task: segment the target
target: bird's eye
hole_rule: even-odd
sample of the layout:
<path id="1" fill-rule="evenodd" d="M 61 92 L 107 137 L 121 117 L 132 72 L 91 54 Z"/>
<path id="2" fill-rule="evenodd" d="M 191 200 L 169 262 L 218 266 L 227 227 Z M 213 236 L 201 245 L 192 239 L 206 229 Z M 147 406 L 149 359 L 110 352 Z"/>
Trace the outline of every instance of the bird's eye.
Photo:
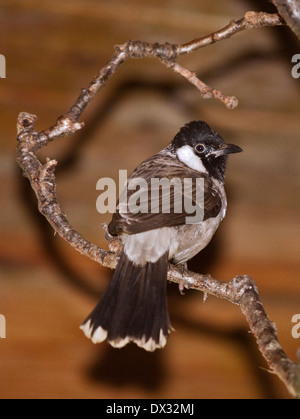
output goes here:
<path id="1" fill-rule="evenodd" d="M 195 151 L 198 153 L 203 153 L 205 151 L 206 147 L 204 144 L 200 143 L 201 144 L 197 144 L 195 147 Z"/>

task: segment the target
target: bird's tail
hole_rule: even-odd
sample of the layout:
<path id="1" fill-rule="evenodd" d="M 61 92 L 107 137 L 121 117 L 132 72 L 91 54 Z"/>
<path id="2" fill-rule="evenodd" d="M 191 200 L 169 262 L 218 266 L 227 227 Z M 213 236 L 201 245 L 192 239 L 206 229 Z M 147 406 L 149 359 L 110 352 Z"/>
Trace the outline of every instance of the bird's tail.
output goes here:
<path id="1" fill-rule="evenodd" d="M 168 253 L 164 254 L 156 263 L 147 262 L 145 266 L 135 266 L 128 258 L 124 252 L 121 256 L 112 279 L 96 307 L 83 323 L 81 327 L 86 336 L 96 343 L 106 340 L 114 347 L 120 348 L 132 341 L 149 352 L 165 346 L 171 328 L 167 308 L 167 298 L 166 294 L 168 261 Z"/>

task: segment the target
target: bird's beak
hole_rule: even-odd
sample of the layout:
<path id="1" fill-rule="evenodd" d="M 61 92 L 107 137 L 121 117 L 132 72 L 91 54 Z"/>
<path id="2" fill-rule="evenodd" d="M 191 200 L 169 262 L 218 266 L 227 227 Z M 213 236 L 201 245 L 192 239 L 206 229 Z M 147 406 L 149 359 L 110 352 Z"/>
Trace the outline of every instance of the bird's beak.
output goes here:
<path id="1" fill-rule="evenodd" d="M 243 151 L 239 146 L 232 144 L 224 144 L 209 154 L 215 157 L 217 157 L 226 155 L 231 154 L 238 153 Z"/>
<path id="2" fill-rule="evenodd" d="M 232 144 L 226 144 L 225 148 L 223 150 L 224 154 L 231 154 L 238 153 L 243 151 L 239 146 Z"/>

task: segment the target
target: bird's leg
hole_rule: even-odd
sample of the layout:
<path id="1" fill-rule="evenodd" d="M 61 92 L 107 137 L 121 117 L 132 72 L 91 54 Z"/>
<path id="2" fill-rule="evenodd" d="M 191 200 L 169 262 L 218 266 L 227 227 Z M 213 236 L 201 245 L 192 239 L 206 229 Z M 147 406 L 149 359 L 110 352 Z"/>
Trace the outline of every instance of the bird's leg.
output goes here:
<path id="1" fill-rule="evenodd" d="M 188 274 L 188 267 L 187 262 L 182 262 L 177 264 L 177 266 L 178 266 L 182 276 L 184 277 L 184 276 Z M 183 284 L 179 284 L 179 291 L 181 295 L 184 295 L 184 290 L 185 288 Z"/>
<path id="2" fill-rule="evenodd" d="M 110 251 L 115 253 L 118 258 L 121 254 L 123 249 L 123 245 L 118 236 L 113 236 L 109 233 L 107 224 L 103 222 L 102 226 L 105 231 L 105 237 L 108 242 L 109 249 Z"/>

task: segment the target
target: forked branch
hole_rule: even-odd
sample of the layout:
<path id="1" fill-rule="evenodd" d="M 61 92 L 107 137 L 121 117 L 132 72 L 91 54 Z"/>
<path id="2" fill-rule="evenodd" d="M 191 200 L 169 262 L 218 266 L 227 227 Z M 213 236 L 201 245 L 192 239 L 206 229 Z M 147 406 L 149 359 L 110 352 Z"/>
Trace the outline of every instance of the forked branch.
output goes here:
<path id="1" fill-rule="evenodd" d="M 60 117 L 54 125 L 48 129 L 40 132 L 35 131 L 36 116 L 25 112 L 19 114 L 17 126 L 18 135 L 17 160 L 24 174 L 28 178 L 37 197 L 39 209 L 58 234 L 79 252 L 102 265 L 113 269 L 116 267 L 119 244 L 118 240 L 109 238 L 109 251 L 100 248 L 86 239 L 70 225 L 66 215 L 62 211 L 56 195 L 56 184 L 55 173 L 56 161 L 47 159 L 44 165 L 38 160 L 37 155 L 41 148 L 47 145 L 50 141 L 73 134 L 84 127 L 84 123 L 78 121 L 85 108 L 93 99 L 97 93 L 116 72 L 122 63 L 131 58 L 157 58 L 165 65 L 184 77 L 198 89 L 204 98 L 211 97 L 217 98 L 229 108 L 237 107 L 237 98 L 226 96 L 217 89 L 208 86 L 197 78 L 196 74 L 180 66 L 176 61 L 179 56 L 192 52 L 200 48 L 228 38 L 241 31 L 266 26 L 276 26 L 284 24 L 278 14 L 248 12 L 243 19 L 231 23 L 221 30 L 183 45 L 161 44 L 152 44 L 136 41 L 130 41 L 115 48 L 115 53 L 86 89 L 82 90 L 80 95 L 76 101 L 64 115 Z M 260 301 L 256 285 L 249 276 L 238 276 L 228 283 L 221 282 L 208 275 L 202 275 L 191 272 L 182 273 L 176 266 L 170 265 L 168 273 L 168 279 L 179 284 L 181 288 L 195 289 L 229 301 L 240 306 L 255 337 L 260 350 L 266 360 L 271 371 L 277 374 L 285 384 L 292 395 L 300 398 L 300 365 L 289 360 L 278 340 L 275 325 L 271 322 L 266 314 Z"/>

